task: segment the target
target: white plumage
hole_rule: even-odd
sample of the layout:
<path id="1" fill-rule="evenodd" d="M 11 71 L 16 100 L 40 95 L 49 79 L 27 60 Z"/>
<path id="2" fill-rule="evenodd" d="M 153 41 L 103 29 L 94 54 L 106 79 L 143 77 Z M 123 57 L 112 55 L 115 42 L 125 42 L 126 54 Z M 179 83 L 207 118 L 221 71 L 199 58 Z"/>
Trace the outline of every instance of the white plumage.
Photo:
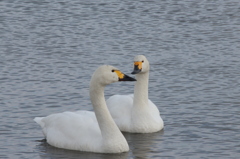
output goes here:
<path id="1" fill-rule="evenodd" d="M 95 113 L 90 111 L 65 112 L 61 113 L 53 114 L 46 117 L 37 117 L 33 120 L 36 122 L 42 127 L 43 133 L 48 143 L 53 146 L 60 148 L 83 151 L 102 153 L 119 153 L 128 151 L 129 147 L 126 140 L 113 120 L 107 108 L 104 96 L 104 87 L 109 84 L 120 80 L 131 81 L 136 80 L 123 74 L 118 70 L 111 66 L 104 65 L 98 68 L 93 75 L 91 79 L 90 86 L 90 97 Z"/>
<path id="2" fill-rule="evenodd" d="M 102 142 L 101 132 L 95 116 L 94 112 L 86 111 L 78 111 L 76 112 L 67 112 L 52 114 L 46 117 L 37 117 L 33 120 L 38 123 L 42 128 L 43 133 L 49 144 L 56 147 L 61 148 L 75 150 L 85 151 L 98 152 L 98 147 L 101 147 L 98 144 Z"/>
<path id="3" fill-rule="evenodd" d="M 148 88 L 149 72 L 150 66 L 148 61 L 145 56 L 141 55 L 137 55 L 134 60 L 134 69 L 133 74 L 136 74 L 136 78 L 137 80 L 135 84 L 134 90 L 134 94 L 126 95 L 115 95 L 110 97 L 106 102 L 109 110 L 114 120 L 121 131 L 135 133 L 150 133 L 159 131 L 164 128 L 164 124 L 159 111 L 155 104 L 150 100 L 148 98 Z"/>

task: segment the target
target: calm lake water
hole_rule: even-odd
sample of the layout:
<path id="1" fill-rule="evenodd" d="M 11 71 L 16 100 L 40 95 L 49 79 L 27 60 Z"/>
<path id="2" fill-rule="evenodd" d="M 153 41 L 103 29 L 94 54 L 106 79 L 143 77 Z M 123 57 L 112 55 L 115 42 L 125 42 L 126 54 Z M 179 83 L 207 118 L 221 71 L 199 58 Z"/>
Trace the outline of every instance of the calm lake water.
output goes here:
<path id="1" fill-rule="evenodd" d="M 52 158 L 87 158 L 91 159 L 162 158 L 240 158 L 240 4 L 239 0 L 192 1 L 188 0 L 134 1 L 89 1 L 67 0 L 63 1 L 27 0 L 23 1 L 3 0 L 0 4 L 0 133 L 0 158 Z M 99 154 L 65 150 L 52 147 L 45 142 L 40 128 L 32 119 L 37 116 L 46 116 L 53 113 L 80 110 L 92 110 L 88 93 L 89 89 L 89 81 L 94 70 L 102 64 L 109 64 L 117 67 L 125 73 L 131 74 L 134 55 L 145 54 L 151 65 L 149 89 L 149 97 L 158 107 L 166 126 L 163 131 L 151 134 L 124 134 L 130 146 L 130 152 L 119 154 Z M 108 85 L 105 91 L 106 98 L 114 94 L 124 94 L 133 93 L 134 83 L 126 82 Z"/>

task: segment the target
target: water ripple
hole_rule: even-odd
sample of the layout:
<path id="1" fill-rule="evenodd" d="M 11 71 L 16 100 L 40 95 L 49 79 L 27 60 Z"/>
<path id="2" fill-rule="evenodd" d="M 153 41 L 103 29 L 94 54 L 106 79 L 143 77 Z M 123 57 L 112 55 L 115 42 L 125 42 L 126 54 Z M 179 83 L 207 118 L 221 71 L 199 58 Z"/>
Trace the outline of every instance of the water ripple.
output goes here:
<path id="1" fill-rule="evenodd" d="M 0 101 L 1 108 L 0 117 L 0 158 L 114 158 L 234 158 L 238 158 L 240 154 L 239 134 L 240 126 L 240 113 L 239 108 L 240 90 L 239 73 L 240 67 L 239 48 L 240 5 L 237 0 L 223 1 L 178 1 L 174 0 L 164 1 L 76 1 L 20 1 L 2 0 L 0 4 Z M 92 110 L 88 93 L 89 89 L 89 80 L 93 72 L 99 65 L 110 64 L 120 68 L 124 73 L 131 74 L 134 55 L 145 54 L 151 63 L 149 90 L 149 97 L 158 107 L 165 124 L 164 131 L 151 134 L 124 134 L 130 146 L 130 152 L 114 155 L 86 153 L 59 149 L 49 146 L 44 139 L 39 126 L 31 120 L 36 116 L 45 116 L 55 112 L 82 110 Z M 126 94 L 133 93 L 133 83 L 116 83 L 107 87 L 105 92 L 106 98 L 114 94 Z"/>

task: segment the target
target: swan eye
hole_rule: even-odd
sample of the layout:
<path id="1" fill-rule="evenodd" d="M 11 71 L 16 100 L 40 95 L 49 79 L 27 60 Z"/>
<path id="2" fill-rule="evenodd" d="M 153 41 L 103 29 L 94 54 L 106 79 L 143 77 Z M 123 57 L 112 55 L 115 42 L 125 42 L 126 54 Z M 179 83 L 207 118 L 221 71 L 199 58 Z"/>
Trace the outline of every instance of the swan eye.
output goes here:
<path id="1" fill-rule="evenodd" d="M 111 71 L 114 72 L 114 70 Z"/>
<path id="2" fill-rule="evenodd" d="M 144 60 L 142 60 L 142 63 L 144 63 Z"/>

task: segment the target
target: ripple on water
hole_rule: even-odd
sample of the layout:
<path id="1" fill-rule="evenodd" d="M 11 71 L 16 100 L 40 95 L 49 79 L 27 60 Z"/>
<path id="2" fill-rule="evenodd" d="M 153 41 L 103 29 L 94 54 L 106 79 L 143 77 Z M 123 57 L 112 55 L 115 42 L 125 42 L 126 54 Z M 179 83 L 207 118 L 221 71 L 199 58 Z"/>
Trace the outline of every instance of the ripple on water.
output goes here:
<path id="1" fill-rule="evenodd" d="M 2 1 L 0 7 L 1 20 L 0 33 L 0 103 L 1 107 L 0 116 L 0 158 L 114 158 L 209 158 L 213 157 L 222 158 L 238 158 L 240 154 L 239 138 L 240 120 L 239 104 L 240 94 L 239 72 L 240 68 L 239 49 L 240 38 L 239 25 L 239 4 L 238 0 L 222 1 L 200 1 L 196 2 L 184 1 L 146 1 L 93 2 L 72 0 L 63 2 L 27 1 Z M 32 119 L 37 116 L 45 116 L 49 114 L 66 111 L 85 110 L 92 110 L 89 94 L 89 81 L 93 72 L 99 65 L 106 64 L 114 65 L 127 74 L 131 74 L 133 58 L 139 54 L 146 55 L 151 65 L 149 85 L 149 97 L 158 107 L 165 124 L 164 131 L 151 134 L 124 134 L 130 146 L 130 152 L 126 153 L 109 155 L 88 153 L 58 149 L 48 145 L 46 141 L 42 141 L 43 136 L 39 126 L 34 123 Z M 134 83 L 116 83 L 107 87 L 105 92 L 106 98 L 114 94 L 126 94 L 133 93 Z"/>

